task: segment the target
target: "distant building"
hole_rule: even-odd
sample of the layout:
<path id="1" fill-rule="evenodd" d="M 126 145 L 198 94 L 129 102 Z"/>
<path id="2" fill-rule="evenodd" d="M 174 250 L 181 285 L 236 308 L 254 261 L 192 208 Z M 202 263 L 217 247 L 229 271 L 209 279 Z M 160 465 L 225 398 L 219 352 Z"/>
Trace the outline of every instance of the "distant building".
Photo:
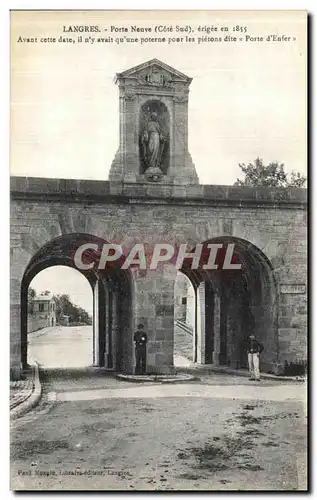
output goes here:
<path id="1" fill-rule="evenodd" d="M 36 331 L 36 330 L 47 327 L 56 325 L 56 304 L 52 292 L 46 291 L 42 292 L 33 299 L 33 313 L 28 315 L 28 332 Z"/>

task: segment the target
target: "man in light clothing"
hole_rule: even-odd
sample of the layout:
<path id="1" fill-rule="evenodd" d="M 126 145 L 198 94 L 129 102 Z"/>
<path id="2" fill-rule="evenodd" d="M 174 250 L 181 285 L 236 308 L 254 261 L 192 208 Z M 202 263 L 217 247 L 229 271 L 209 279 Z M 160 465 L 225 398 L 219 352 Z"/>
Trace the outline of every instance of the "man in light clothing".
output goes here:
<path id="1" fill-rule="evenodd" d="M 260 354 L 264 349 L 263 345 L 258 342 L 253 334 L 251 334 L 248 339 L 248 346 L 247 350 L 248 354 L 248 363 L 250 375 L 250 380 L 260 380 L 259 359 Z"/>

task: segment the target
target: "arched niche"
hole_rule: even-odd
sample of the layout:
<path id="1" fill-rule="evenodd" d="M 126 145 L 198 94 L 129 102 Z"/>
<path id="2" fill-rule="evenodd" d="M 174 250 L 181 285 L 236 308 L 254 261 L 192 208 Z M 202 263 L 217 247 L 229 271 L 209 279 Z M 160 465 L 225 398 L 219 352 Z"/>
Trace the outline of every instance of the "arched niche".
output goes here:
<path id="1" fill-rule="evenodd" d="M 140 174 L 144 174 L 148 168 L 159 168 L 165 176 L 169 168 L 170 156 L 170 117 L 169 112 L 165 104 L 159 100 L 148 100 L 141 106 L 139 114 L 139 147 L 140 169 Z"/>

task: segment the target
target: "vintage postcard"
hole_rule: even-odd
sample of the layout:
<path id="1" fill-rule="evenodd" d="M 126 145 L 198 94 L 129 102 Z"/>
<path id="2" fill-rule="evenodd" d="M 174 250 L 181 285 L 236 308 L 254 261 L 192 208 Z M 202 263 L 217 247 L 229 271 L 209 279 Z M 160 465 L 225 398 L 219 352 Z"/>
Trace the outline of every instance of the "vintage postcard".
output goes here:
<path id="1" fill-rule="evenodd" d="M 307 11 L 35 11 L 12 11 L 11 16 L 11 85 L 10 162 L 11 188 L 11 321 L 10 342 L 11 490 L 116 491 L 307 491 L 307 483 L 307 93 Z"/>

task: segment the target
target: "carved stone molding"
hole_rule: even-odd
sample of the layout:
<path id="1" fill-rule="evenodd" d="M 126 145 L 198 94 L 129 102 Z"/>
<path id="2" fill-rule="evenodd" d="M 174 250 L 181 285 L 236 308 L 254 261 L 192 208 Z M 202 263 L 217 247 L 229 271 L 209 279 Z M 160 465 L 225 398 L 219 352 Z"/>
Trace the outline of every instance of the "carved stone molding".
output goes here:
<path id="1" fill-rule="evenodd" d="M 181 103 L 187 103 L 188 101 L 188 97 L 186 96 L 174 96 L 173 99 L 174 102 Z"/>
<path id="2" fill-rule="evenodd" d="M 173 85 L 173 81 L 171 75 L 157 68 L 150 68 L 145 72 L 139 74 L 136 80 L 136 84 L 138 85 L 154 87 L 170 87 Z"/>
<path id="3" fill-rule="evenodd" d="M 161 181 L 162 177 L 163 177 L 163 173 L 160 168 L 156 167 L 151 167 L 147 169 L 145 173 L 145 177 L 146 177 L 148 181 L 153 182 L 157 182 Z"/>
<path id="4" fill-rule="evenodd" d="M 137 96 L 136 95 L 135 93 L 127 93 L 123 96 L 124 100 L 129 101 L 135 100 Z"/>

